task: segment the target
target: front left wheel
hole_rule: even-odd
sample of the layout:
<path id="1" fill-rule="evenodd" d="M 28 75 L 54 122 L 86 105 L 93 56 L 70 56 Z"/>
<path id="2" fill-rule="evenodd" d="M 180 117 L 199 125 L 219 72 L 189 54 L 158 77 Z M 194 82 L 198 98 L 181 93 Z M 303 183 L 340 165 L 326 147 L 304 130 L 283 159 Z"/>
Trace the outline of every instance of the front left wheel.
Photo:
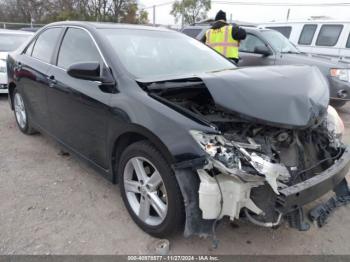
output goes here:
<path id="1" fill-rule="evenodd" d="M 176 232 L 183 226 L 184 220 L 184 207 L 181 193 L 173 171 L 161 154 L 153 145 L 146 141 L 139 141 L 126 148 L 121 157 L 118 171 L 121 194 L 125 205 L 132 218 L 139 227 L 151 235 L 157 237 L 166 237 Z"/>

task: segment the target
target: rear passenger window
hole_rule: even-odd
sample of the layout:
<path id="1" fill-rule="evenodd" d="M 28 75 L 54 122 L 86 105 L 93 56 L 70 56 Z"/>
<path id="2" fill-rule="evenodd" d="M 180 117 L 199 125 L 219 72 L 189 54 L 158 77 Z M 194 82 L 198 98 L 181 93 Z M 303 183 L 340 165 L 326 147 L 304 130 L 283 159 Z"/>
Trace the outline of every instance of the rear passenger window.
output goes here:
<path id="1" fill-rule="evenodd" d="M 323 25 L 319 33 L 316 43 L 317 46 L 332 46 L 336 45 L 337 42 L 343 27 L 343 25 Z"/>
<path id="2" fill-rule="evenodd" d="M 346 45 L 346 48 L 350 48 L 350 34 L 349 34 Z"/>
<path id="3" fill-rule="evenodd" d="M 317 28 L 317 25 L 315 24 L 307 24 L 309 25 L 304 25 L 304 26 L 300 35 L 300 37 L 298 43 L 298 44 L 305 45 L 310 45 L 314 36 L 315 32 Z"/>
<path id="4" fill-rule="evenodd" d="M 279 27 L 267 27 L 268 29 L 272 29 L 277 31 L 279 32 L 287 38 L 289 39 L 291 32 L 292 28 L 289 26 L 281 26 Z"/>
<path id="5" fill-rule="evenodd" d="M 60 34 L 62 29 L 60 28 L 51 28 L 44 31 L 44 32 L 40 34 L 35 43 L 32 53 L 32 57 L 34 57 L 38 59 L 47 63 L 49 63 L 53 54 L 54 49 L 59 39 Z"/>
<path id="6" fill-rule="evenodd" d="M 88 33 L 81 29 L 73 28 L 69 28 L 66 33 L 63 40 L 59 53 L 58 57 L 57 66 L 62 67 L 60 68 L 66 69 L 73 64 L 83 62 L 100 62 L 100 56 L 98 51 L 94 43 Z"/>

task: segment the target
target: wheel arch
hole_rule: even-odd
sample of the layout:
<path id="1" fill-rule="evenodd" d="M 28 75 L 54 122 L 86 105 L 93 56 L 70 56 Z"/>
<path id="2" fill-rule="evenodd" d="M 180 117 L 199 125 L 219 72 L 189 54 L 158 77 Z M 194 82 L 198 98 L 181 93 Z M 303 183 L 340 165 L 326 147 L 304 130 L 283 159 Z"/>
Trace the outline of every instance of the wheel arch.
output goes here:
<path id="1" fill-rule="evenodd" d="M 130 145 L 138 141 L 145 140 L 149 141 L 164 157 L 168 164 L 170 165 L 174 163 L 174 158 L 167 147 L 158 137 L 148 130 L 142 127 L 138 126 L 132 126 L 126 131 L 115 137 L 111 153 L 112 179 L 113 183 L 118 183 L 117 166 L 120 160 L 120 157 L 124 150 Z"/>

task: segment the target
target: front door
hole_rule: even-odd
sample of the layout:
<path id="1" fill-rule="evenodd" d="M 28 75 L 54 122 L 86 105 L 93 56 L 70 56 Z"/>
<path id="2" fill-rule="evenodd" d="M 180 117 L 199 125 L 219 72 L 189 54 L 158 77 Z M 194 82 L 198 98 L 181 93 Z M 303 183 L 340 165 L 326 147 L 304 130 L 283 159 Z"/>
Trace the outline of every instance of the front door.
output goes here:
<path id="1" fill-rule="evenodd" d="M 53 134 L 66 145 L 86 158 L 94 162 L 103 168 L 108 168 L 106 138 L 107 122 L 109 111 L 108 106 L 111 94 L 101 90 L 99 82 L 79 79 L 71 77 L 67 72 L 70 65 L 83 62 L 101 62 L 101 68 L 106 66 L 103 62 L 100 54 L 97 48 L 88 32 L 79 28 L 68 28 L 64 36 L 57 58 L 57 66 L 53 66 L 49 73 L 51 82 L 48 94 L 48 101 L 53 129 Z"/>

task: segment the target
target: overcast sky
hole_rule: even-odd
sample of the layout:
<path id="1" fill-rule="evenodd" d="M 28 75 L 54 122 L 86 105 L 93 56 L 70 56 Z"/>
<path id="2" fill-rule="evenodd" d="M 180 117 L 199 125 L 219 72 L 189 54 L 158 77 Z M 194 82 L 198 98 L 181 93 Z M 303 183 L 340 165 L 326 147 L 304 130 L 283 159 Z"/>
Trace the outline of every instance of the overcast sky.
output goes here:
<path id="1" fill-rule="evenodd" d="M 209 17 L 214 17 L 218 10 L 224 10 L 227 14 L 228 20 L 231 13 L 234 20 L 236 20 L 251 22 L 265 22 L 274 20 L 278 21 L 282 21 L 286 19 L 288 8 L 291 8 L 289 19 L 294 20 L 306 19 L 312 16 L 317 16 L 321 15 L 328 16 L 338 20 L 350 20 L 350 6 L 335 6 L 317 7 L 293 6 L 289 7 L 285 6 L 253 6 L 218 4 L 212 3 L 212 7 L 208 14 Z M 324 3 L 350 3 L 350 0 L 232 0 L 231 2 L 243 2 L 276 3 L 313 3 L 317 4 Z M 171 4 L 162 6 L 156 8 L 156 23 L 161 24 L 175 24 L 175 20 L 169 13 L 171 9 Z M 140 6 L 144 6 L 147 7 L 164 3 L 170 2 L 173 0 L 139 0 Z M 146 9 L 149 13 L 149 19 L 152 23 L 153 16 L 152 9 Z M 229 0 L 225 1 L 230 2 Z"/>

